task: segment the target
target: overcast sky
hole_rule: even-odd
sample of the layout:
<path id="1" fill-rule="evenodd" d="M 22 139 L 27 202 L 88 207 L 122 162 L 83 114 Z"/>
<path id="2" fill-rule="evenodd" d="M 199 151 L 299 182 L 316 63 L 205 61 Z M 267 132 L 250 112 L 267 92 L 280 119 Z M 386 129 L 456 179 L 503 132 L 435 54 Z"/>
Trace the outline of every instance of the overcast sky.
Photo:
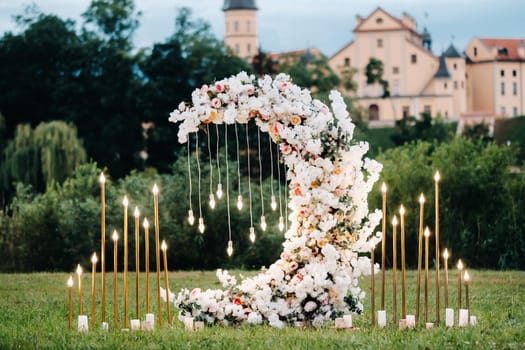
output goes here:
<path id="1" fill-rule="evenodd" d="M 492 37 L 525 38 L 525 0 L 385 0 L 381 1 L 359 0 L 258 0 L 258 27 L 260 44 L 265 51 L 278 52 L 315 46 L 329 57 L 352 40 L 356 14 L 367 17 L 378 5 L 398 18 L 405 11 L 415 18 L 420 32 L 426 26 L 433 37 L 433 50 L 437 55 L 452 42 L 461 52 L 472 37 Z M 179 7 L 190 7 L 193 11 L 193 16 L 209 22 L 218 39 L 223 37 L 223 15 L 221 8 L 224 0 L 135 0 L 136 8 L 142 12 L 140 26 L 135 35 L 135 46 L 140 47 L 150 47 L 152 43 L 164 41 L 174 30 L 174 18 Z M 86 10 L 90 0 L 33 0 L 44 13 L 51 13 L 80 22 L 80 14 Z M 7 31 L 18 31 L 11 16 L 22 13 L 24 5 L 32 2 L 25 0 L 0 0 L 0 33 Z"/>

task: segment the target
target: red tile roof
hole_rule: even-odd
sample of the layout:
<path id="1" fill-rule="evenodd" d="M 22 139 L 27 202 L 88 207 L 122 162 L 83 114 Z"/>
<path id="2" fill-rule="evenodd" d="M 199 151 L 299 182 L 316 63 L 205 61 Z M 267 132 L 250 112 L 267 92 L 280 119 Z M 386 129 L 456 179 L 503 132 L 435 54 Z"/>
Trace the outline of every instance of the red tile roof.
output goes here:
<path id="1" fill-rule="evenodd" d="M 495 47 L 499 50 L 495 60 L 521 60 L 525 61 L 525 57 L 520 57 L 518 53 L 518 48 L 520 44 L 525 46 L 525 39 L 510 39 L 488 38 L 479 38 L 487 48 L 491 49 Z"/>

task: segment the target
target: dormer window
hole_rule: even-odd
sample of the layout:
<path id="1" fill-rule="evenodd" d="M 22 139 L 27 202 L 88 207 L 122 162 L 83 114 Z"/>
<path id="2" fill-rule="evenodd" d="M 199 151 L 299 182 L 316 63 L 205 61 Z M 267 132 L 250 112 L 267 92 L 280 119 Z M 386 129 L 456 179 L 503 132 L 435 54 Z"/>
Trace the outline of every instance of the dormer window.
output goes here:
<path id="1" fill-rule="evenodd" d="M 377 17 L 379 18 L 376 18 L 376 24 L 382 24 L 383 23 L 383 19 L 381 17 Z"/>
<path id="2" fill-rule="evenodd" d="M 477 56 L 477 47 L 474 47 L 473 50 L 474 56 Z"/>
<path id="3" fill-rule="evenodd" d="M 507 48 L 498 48 L 497 51 L 498 51 L 498 55 L 502 55 L 506 56 L 508 55 L 508 51 Z"/>

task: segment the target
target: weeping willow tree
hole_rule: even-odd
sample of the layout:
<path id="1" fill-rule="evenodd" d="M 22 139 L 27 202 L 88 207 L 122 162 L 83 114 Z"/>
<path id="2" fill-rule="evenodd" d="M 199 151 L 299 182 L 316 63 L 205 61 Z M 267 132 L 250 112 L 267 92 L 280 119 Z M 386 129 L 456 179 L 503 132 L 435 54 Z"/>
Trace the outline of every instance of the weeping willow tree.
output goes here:
<path id="1" fill-rule="evenodd" d="M 76 166 L 86 161 L 86 153 L 81 141 L 77 135 L 77 130 L 73 125 L 58 121 L 52 121 L 39 124 L 34 130 L 28 125 L 19 125 L 16 130 L 14 138 L 7 145 L 3 153 L 3 161 L 1 167 L 2 186 L 4 190 L 9 190 L 13 182 L 20 182 L 31 185 L 40 192 L 55 182 L 61 183 L 72 173 Z"/>

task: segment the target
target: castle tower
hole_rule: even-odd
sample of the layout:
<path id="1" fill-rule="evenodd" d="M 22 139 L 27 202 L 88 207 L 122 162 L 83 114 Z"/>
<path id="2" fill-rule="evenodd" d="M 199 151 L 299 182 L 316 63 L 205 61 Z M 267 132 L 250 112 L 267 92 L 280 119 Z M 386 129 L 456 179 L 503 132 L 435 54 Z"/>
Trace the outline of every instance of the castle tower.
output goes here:
<path id="1" fill-rule="evenodd" d="M 254 56 L 258 54 L 258 41 L 256 15 L 257 9 L 255 0 L 224 0 L 223 8 L 225 21 L 224 44 L 232 50 L 234 54 L 242 58 L 249 60 Z"/>

